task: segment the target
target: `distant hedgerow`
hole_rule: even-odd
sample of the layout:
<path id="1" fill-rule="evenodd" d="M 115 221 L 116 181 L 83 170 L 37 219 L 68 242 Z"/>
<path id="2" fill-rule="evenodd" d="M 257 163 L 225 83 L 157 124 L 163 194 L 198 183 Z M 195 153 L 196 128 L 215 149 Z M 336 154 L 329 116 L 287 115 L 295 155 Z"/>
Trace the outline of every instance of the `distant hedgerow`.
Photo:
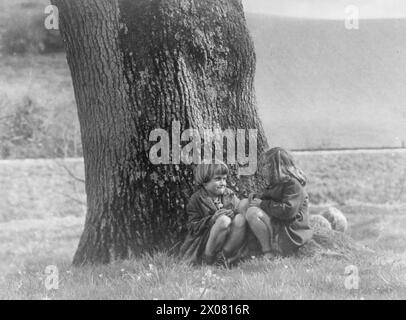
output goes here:
<path id="1" fill-rule="evenodd" d="M 65 49 L 58 30 L 47 30 L 44 25 L 45 15 L 39 13 L 34 15 L 28 15 L 17 14 L 12 16 L 7 22 L 5 31 L 1 38 L 1 47 L 4 54 L 17 54 L 36 53 L 42 54 L 56 52 L 61 52 Z"/>

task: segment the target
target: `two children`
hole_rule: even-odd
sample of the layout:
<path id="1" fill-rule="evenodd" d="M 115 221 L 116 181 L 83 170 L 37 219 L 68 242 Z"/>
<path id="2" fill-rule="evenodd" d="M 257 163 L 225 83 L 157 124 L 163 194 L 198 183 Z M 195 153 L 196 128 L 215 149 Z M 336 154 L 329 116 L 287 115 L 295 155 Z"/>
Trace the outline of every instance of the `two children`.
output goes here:
<path id="1" fill-rule="evenodd" d="M 246 235 L 250 231 L 254 234 L 261 246 L 262 252 L 265 257 L 271 257 L 275 254 L 288 255 L 311 239 L 312 233 L 308 221 L 308 196 L 305 190 L 306 178 L 300 169 L 296 167 L 290 154 L 282 148 L 275 148 L 266 152 L 261 158 L 259 165 L 260 173 L 268 184 L 267 188 L 259 195 L 252 194 L 248 199 L 239 200 L 232 190 L 226 188 L 226 180 L 228 173 L 228 167 L 223 163 L 198 165 L 195 170 L 195 180 L 199 188 L 192 196 L 187 206 L 188 217 L 188 233 L 184 242 L 180 249 L 180 255 L 192 262 L 198 264 L 202 263 L 213 264 L 218 256 L 225 262 L 239 250 L 247 239 Z"/>

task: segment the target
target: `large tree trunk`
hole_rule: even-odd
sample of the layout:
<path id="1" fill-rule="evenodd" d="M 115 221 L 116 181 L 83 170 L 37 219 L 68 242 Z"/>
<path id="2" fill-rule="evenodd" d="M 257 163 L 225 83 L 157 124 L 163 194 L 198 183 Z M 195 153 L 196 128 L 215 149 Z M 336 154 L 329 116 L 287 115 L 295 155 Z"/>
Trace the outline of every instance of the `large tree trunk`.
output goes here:
<path id="1" fill-rule="evenodd" d="M 184 207 L 193 190 L 193 179 L 190 165 L 154 164 L 149 155 L 152 146 L 158 142 L 150 142 L 150 133 L 159 127 L 171 133 L 173 124 L 180 124 L 180 132 L 190 128 L 257 129 L 257 153 L 261 152 L 268 146 L 257 114 L 253 85 L 255 66 L 255 52 L 246 25 L 241 0 L 52 0 L 59 9 L 62 36 L 66 45 L 68 63 L 72 74 L 81 130 L 85 166 L 88 209 L 84 230 L 74 260 L 74 264 L 103 263 L 136 255 L 146 250 L 168 248 L 181 238 L 187 218 Z M 236 166 L 232 166 L 231 183 L 236 182 L 235 188 L 242 194 L 255 187 L 254 176 L 242 176 L 238 180 Z M 179 163 L 178 156 L 172 155 L 171 162 Z M 170 144 L 178 145 L 177 139 L 171 139 Z"/>

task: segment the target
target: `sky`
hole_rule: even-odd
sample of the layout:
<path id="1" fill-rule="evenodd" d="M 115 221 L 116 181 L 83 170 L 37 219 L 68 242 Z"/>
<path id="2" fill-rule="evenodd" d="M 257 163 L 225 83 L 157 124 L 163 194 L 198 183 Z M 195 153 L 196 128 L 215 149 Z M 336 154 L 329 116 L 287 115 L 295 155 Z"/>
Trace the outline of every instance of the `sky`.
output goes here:
<path id="1" fill-rule="evenodd" d="M 375 19 L 406 18 L 406 0 L 243 0 L 245 11 L 291 17 L 296 17 L 322 19 L 329 19 L 340 20 L 346 18 L 346 10 L 349 6 L 355 6 L 358 10 L 359 14 L 359 19 Z M 347 12 L 354 13 L 353 7 Z"/>

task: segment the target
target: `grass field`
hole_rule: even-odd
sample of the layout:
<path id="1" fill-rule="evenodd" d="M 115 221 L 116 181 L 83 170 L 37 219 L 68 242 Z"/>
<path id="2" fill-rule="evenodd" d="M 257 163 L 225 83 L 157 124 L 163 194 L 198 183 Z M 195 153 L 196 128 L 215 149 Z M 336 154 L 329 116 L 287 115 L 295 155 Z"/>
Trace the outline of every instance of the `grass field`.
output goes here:
<path id="1" fill-rule="evenodd" d="M 70 173 L 81 178 L 83 173 L 82 160 L 71 159 L 61 163 L 49 160 L 4 161 L 0 163 L 1 194 L 0 227 L 0 299 L 406 299 L 406 206 L 405 202 L 371 203 L 352 200 L 338 206 L 347 216 L 350 228 L 347 233 L 359 243 L 368 246 L 374 253 L 359 253 L 348 259 L 328 257 L 284 258 L 269 262 L 257 259 L 246 262 L 231 270 L 202 267 L 191 267 L 162 252 L 136 259 L 114 263 L 108 266 L 73 268 L 70 264 L 83 228 L 84 218 L 84 196 L 82 183 L 73 179 L 64 167 L 68 168 Z M 59 286 L 58 290 L 46 290 L 45 283 L 47 278 L 46 267 L 51 265 L 58 266 Z M 349 275 L 345 273 L 351 265 L 357 266 L 359 275 L 359 288 L 348 290 L 345 285 Z M 324 198 L 324 202 L 311 207 L 311 213 L 317 213 L 334 201 Z M 21 190 L 22 199 L 14 198 L 7 209 L 4 204 L 10 194 L 17 194 Z M 315 165 L 316 156 L 301 155 L 301 161 Z M 77 202 L 60 194 L 62 192 L 76 198 Z M 364 184 L 361 174 L 356 182 L 360 185 Z M 6 212 L 11 207 L 14 211 L 12 216 Z M 341 190 L 349 187 L 345 184 L 340 184 Z M 368 199 L 368 188 L 363 195 Z M 341 160 L 349 157 L 341 154 Z M 339 155 L 330 155 L 335 159 Z M 324 178 L 337 179 L 333 176 Z"/>
<path id="2" fill-rule="evenodd" d="M 77 268 L 69 266 L 82 228 L 83 218 L 71 217 L 36 220 L 15 221 L 1 224 L 0 235 L 1 243 L 0 248 L 1 270 L 0 299 L 203 299 L 406 299 L 406 236 L 403 231 L 406 223 L 405 214 L 391 214 L 391 208 L 383 210 L 377 210 L 378 214 L 370 214 L 364 217 L 359 210 L 353 215 L 349 216 L 350 224 L 354 226 L 350 231 L 355 237 L 376 250 L 375 254 L 361 255 L 349 260 L 322 257 L 278 259 L 268 262 L 258 259 L 243 263 L 239 267 L 229 270 L 204 267 L 191 267 L 170 257 L 164 253 L 159 253 L 139 259 L 114 263 L 108 266 Z M 59 286 L 57 290 L 47 291 L 45 286 L 46 268 L 50 265 L 58 266 Z M 346 290 L 346 268 L 352 265 L 357 266 L 359 274 L 359 289 Z M 385 213 L 385 220 L 380 214 Z"/>

